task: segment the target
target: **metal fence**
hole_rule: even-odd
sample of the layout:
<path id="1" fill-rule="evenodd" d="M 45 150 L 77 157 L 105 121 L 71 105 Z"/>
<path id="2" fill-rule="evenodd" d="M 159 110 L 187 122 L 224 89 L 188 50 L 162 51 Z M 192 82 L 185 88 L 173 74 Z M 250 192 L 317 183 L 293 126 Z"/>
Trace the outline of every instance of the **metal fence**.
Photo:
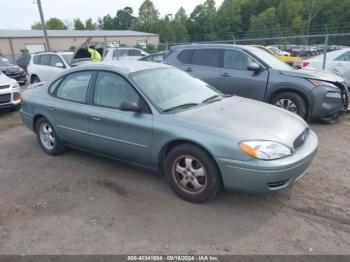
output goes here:
<path id="1" fill-rule="evenodd" d="M 350 32 L 343 33 L 337 33 L 321 34 L 305 35 L 283 36 L 264 37 L 248 38 L 236 38 L 232 34 L 232 39 L 212 41 L 178 43 L 165 43 L 159 45 L 158 48 L 162 50 L 171 48 L 171 46 L 190 44 L 198 43 L 203 44 L 226 44 L 249 45 L 253 45 L 276 46 L 283 51 L 288 51 L 292 55 L 307 58 L 317 55 L 324 54 L 323 61 L 323 69 L 325 65 L 327 57 L 327 52 L 344 48 L 350 46 Z"/>

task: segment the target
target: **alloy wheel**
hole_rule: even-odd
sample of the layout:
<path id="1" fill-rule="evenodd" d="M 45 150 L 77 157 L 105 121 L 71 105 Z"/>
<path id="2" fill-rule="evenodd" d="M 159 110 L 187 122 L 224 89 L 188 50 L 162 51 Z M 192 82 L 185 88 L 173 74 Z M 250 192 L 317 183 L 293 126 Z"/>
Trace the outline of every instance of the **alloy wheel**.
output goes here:
<path id="1" fill-rule="evenodd" d="M 191 156 L 179 156 L 174 162 L 172 170 L 172 174 L 174 177 L 176 182 L 180 188 L 188 193 L 199 193 L 205 189 L 207 182 L 207 173 L 203 164 L 197 159 Z"/>
<path id="2" fill-rule="evenodd" d="M 48 150 L 52 150 L 55 146 L 56 141 L 54 133 L 52 127 L 47 123 L 43 123 L 40 127 L 40 140 L 43 146 Z"/>
<path id="3" fill-rule="evenodd" d="M 279 107 L 283 108 L 293 113 L 297 114 L 298 112 L 296 104 L 291 100 L 290 99 L 282 98 L 275 102 L 275 105 Z"/>

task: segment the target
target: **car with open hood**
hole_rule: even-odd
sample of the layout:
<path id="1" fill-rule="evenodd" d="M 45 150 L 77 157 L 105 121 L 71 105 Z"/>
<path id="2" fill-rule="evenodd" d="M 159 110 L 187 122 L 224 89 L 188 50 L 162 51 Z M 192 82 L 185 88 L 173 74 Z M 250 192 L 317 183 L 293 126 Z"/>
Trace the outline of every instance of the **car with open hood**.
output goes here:
<path id="1" fill-rule="evenodd" d="M 35 132 L 39 143 L 44 152 L 51 155 L 63 153 L 66 146 L 83 149 L 165 174 L 170 186 L 177 195 L 186 200 L 197 203 L 206 201 L 214 197 L 222 187 L 231 190 L 258 192 L 273 192 L 290 186 L 306 174 L 317 149 L 318 138 L 303 119 L 295 114 L 268 104 L 236 96 L 225 95 L 206 83 L 176 68 L 158 63 L 126 60 L 109 63 L 101 63 L 84 65 L 67 70 L 50 82 L 33 84 L 24 91 L 21 118 L 25 125 Z"/>
<path id="2" fill-rule="evenodd" d="M 10 78 L 15 79 L 20 85 L 24 85 L 26 83 L 27 79 L 26 72 L 20 67 L 9 62 L 9 60 L 5 58 L 1 57 L 0 58 L 0 71 Z"/>
<path id="3" fill-rule="evenodd" d="M 297 114 L 305 120 L 320 119 L 333 122 L 341 115 L 345 112 L 348 106 L 348 94 L 345 83 L 343 78 L 334 74 L 315 70 L 300 70 L 293 68 L 262 49 L 251 46 L 242 46 L 219 44 L 191 44 L 193 45 L 174 46 L 163 62 L 172 65 L 187 72 L 191 75 L 204 81 L 212 85 L 225 94 L 233 94 L 269 103 L 285 109 L 293 113 Z"/>

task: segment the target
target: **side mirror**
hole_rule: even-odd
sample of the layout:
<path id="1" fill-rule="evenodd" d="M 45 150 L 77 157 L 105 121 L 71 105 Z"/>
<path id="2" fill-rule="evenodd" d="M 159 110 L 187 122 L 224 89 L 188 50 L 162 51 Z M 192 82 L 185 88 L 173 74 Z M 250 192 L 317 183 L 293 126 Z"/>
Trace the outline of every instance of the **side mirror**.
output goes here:
<path id="1" fill-rule="evenodd" d="M 258 72 L 262 71 L 262 67 L 258 64 L 254 62 L 250 63 L 249 63 L 247 67 L 247 70 L 252 71 L 256 73 L 260 73 Z"/>
<path id="2" fill-rule="evenodd" d="M 124 102 L 120 105 L 119 109 L 123 111 L 140 112 L 142 111 L 142 108 L 138 105 L 139 104 L 133 101 L 126 101 Z"/>
<path id="3" fill-rule="evenodd" d="M 65 66 L 64 67 L 63 63 L 59 62 L 55 64 L 55 67 L 64 68 Z"/>

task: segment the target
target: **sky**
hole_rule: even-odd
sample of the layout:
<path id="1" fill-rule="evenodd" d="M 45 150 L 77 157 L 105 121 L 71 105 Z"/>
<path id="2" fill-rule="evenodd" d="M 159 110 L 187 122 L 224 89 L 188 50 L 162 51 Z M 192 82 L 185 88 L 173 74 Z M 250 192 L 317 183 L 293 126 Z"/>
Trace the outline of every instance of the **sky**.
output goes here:
<path id="1" fill-rule="evenodd" d="M 96 22 L 98 17 L 102 17 L 108 13 L 115 15 L 116 11 L 125 7 L 126 6 L 130 6 L 134 9 L 134 14 L 138 15 L 138 10 L 143 1 L 144 0 L 58 0 L 41 0 L 46 20 L 52 17 L 57 17 L 64 21 L 72 21 L 73 19 L 78 17 L 85 20 L 91 17 Z M 34 22 L 40 21 L 37 5 L 35 0 L 0 0 L 0 29 L 29 29 Z M 174 14 L 181 6 L 184 7 L 188 15 L 192 12 L 196 5 L 203 3 L 205 0 L 152 0 L 156 7 L 159 11 L 161 16 L 168 14 Z M 216 0 L 217 7 L 221 4 L 223 0 Z"/>

